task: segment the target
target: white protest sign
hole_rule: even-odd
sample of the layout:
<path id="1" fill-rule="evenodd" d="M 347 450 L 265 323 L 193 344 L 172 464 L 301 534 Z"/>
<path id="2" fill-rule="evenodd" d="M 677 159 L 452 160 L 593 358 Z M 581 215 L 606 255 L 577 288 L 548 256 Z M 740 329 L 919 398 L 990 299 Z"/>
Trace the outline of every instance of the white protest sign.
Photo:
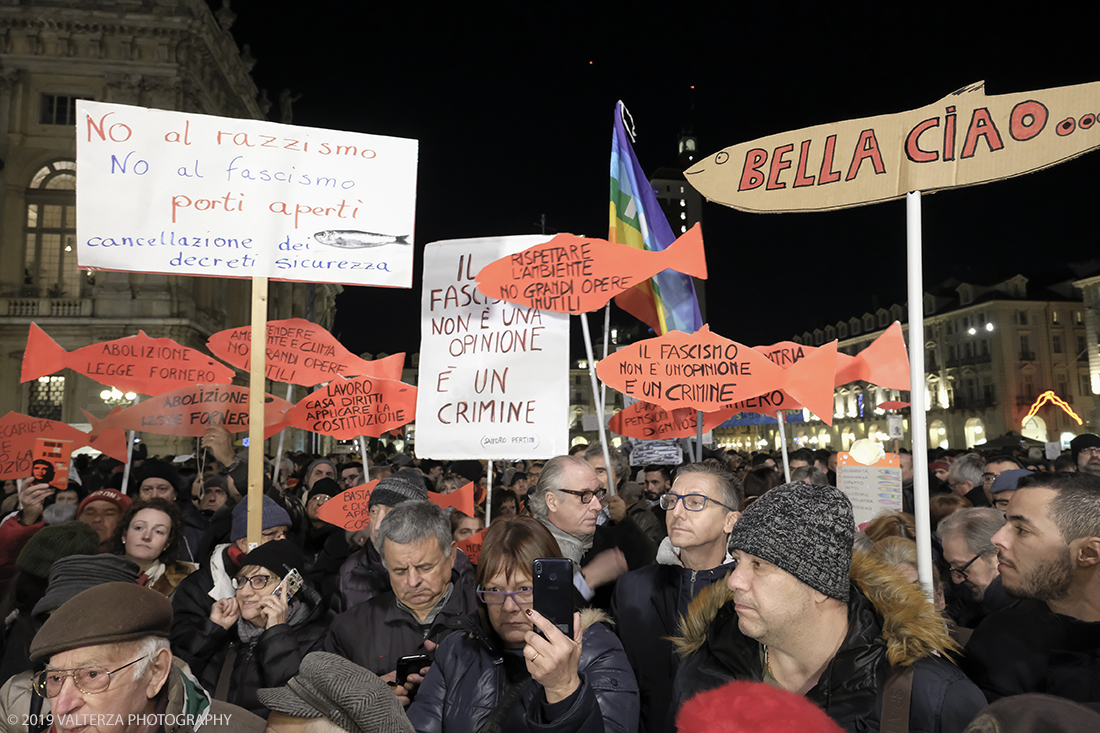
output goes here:
<path id="1" fill-rule="evenodd" d="M 885 454 L 884 458 L 871 465 L 865 465 L 858 462 L 847 452 L 842 452 L 838 455 L 837 466 L 837 486 L 852 502 L 856 527 L 860 528 L 880 513 L 902 511 L 902 484 L 900 463 L 898 454 Z"/>
<path id="2" fill-rule="evenodd" d="M 443 460 L 548 458 L 568 451 L 569 316 L 487 298 L 476 287 L 476 274 L 488 263 L 550 239 L 544 236 L 520 236 L 435 242 L 425 246 L 419 381 L 416 427 L 416 452 L 419 457 Z"/>
<path id="3" fill-rule="evenodd" d="M 228 277 L 265 277 L 286 280 L 411 288 L 418 143 L 414 140 L 78 100 L 77 105 L 77 254 L 80 268 Z"/>
<path id="4" fill-rule="evenodd" d="M 895 414 L 891 414 L 887 416 L 888 422 L 888 434 L 890 439 L 900 440 L 904 438 L 903 419 L 901 415 Z"/>

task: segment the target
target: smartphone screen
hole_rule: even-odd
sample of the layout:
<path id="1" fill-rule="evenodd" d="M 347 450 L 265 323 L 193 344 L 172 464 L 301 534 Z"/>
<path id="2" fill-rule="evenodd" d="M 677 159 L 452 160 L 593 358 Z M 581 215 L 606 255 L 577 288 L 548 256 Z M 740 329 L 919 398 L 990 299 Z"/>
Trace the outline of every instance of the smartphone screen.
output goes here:
<path id="1" fill-rule="evenodd" d="M 574 593 L 573 580 L 573 562 L 566 558 L 541 558 L 533 561 L 533 608 L 544 616 L 569 638 L 573 638 Z"/>

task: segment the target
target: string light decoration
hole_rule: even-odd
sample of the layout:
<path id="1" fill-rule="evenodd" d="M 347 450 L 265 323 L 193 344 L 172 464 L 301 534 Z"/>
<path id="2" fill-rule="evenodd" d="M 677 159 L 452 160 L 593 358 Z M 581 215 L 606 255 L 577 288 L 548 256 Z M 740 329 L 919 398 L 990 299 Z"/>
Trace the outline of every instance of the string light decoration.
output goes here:
<path id="1" fill-rule="evenodd" d="M 1080 425 L 1084 423 L 1082 420 L 1067 403 L 1056 395 L 1053 390 L 1047 390 L 1041 394 L 1031 406 L 1028 412 L 1023 419 L 1021 424 L 1026 425 L 1029 420 L 1036 415 L 1039 409 L 1044 405 L 1048 403 L 1052 403 L 1064 411 Z"/>

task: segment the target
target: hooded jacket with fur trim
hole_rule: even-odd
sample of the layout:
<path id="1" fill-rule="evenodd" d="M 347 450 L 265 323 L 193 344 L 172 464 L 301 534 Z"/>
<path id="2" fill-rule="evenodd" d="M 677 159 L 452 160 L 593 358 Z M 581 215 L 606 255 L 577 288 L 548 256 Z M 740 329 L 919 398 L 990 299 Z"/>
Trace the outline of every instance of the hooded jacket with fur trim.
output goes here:
<path id="1" fill-rule="evenodd" d="M 487 633 L 478 613 L 468 615 L 466 632 L 449 635 L 436 652 L 435 661 L 408 710 L 408 716 L 418 733 L 472 733 L 480 731 L 511 685 L 521 685 L 518 698 L 496 729 L 510 733 L 549 731 L 557 733 L 634 733 L 638 728 L 639 704 L 635 678 L 621 645 L 614 633 L 602 623 L 608 616 L 596 609 L 581 610 L 582 650 L 578 665 L 581 684 L 573 696 L 551 707 L 560 707 L 551 721 L 545 715 L 547 706 L 541 686 L 530 677 L 521 650 L 503 651 L 495 634 Z"/>
<path id="2" fill-rule="evenodd" d="M 856 552 L 852 564 L 847 636 L 816 684 L 806 695 L 847 731 L 879 731 L 883 690 L 891 665 L 914 668 L 909 724 L 911 733 L 949 733 L 963 730 L 985 705 L 985 697 L 945 655 L 959 648 L 948 634 L 942 619 L 917 585 L 908 582 L 893 568 Z M 687 698 L 735 679 L 763 681 L 762 646 L 740 632 L 732 593 L 724 583 L 716 583 L 698 595 L 681 626 L 683 634 L 674 641 L 683 658 L 673 689 L 673 716 Z"/>

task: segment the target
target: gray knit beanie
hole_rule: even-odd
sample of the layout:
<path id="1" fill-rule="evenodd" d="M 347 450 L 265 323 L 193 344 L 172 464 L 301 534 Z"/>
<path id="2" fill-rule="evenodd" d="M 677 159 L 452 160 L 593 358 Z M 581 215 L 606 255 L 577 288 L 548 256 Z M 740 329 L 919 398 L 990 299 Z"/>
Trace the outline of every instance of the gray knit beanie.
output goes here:
<path id="1" fill-rule="evenodd" d="M 379 505 L 393 507 L 406 501 L 425 501 L 429 500 L 428 492 L 422 481 L 413 480 L 407 476 L 403 475 L 403 471 L 382 479 L 372 490 L 368 504 L 369 509 Z"/>
<path id="2" fill-rule="evenodd" d="M 854 524 L 852 505 L 846 495 L 833 487 L 822 487 L 799 481 L 780 486 L 765 493 L 748 507 L 734 526 L 729 542 L 729 547 L 760 558 L 779 567 L 810 587 L 832 598 L 847 602 L 849 594 Z"/>

